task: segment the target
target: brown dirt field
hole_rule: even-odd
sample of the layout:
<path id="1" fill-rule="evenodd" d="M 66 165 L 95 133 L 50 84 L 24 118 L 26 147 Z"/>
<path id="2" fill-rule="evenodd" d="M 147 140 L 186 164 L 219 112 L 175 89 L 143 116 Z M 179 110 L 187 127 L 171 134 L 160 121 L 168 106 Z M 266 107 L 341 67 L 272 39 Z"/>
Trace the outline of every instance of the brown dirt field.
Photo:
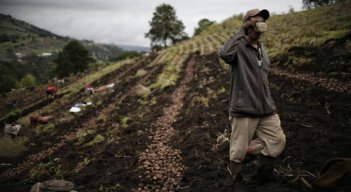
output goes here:
<path id="1" fill-rule="evenodd" d="M 114 91 L 95 98 L 102 101 L 99 105 L 89 108 L 72 120 L 61 122 L 55 122 L 55 131 L 38 136 L 33 136 L 34 147 L 16 159 L 0 159 L 2 163 L 12 162 L 12 167 L 0 167 L 0 190 L 5 192 L 10 191 L 29 191 L 31 185 L 45 179 L 62 178 L 75 182 L 77 191 L 225 191 L 231 191 L 232 183 L 227 170 L 228 152 L 228 143 L 217 144 L 218 134 L 230 129 L 228 118 L 229 76 L 228 71 L 223 69 L 216 54 L 203 55 L 191 54 L 185 62 L 177 84 L 162 91 L 153 91 L 145 98 L 138 97 L 133 90 L 136 85 L 154 81 L 164 65 L 147 66 L 151 59 L 141 60 L 127 68 L 123 67 L 96 82 L 94 86 L 105 84 L 119 80 Z M 276 192 L 318 191 L 306 186 L 315 180 L 323 163 L 331 157 L 351 157 L 351 141 L 348 137 L 351 133 L 351 98 L 347 88 L 349 83 L 333 77 L 321 77 L 323 84 L 316 74 L 311 78 L 304 74 L 278 70 L 273 70 L 270 76 L 271 93 L 276 103 L 287 140 L 286 149 L 278 158 L 275 168 L 276 180 L 262 185 L 247 185 L 250 192 Z M 82 94 L 72 96 L 72 103 L 63 104 L 62 108 L 66 110 L 78 99 L 84 98 Z M 148 70 L 148 75 L 141 77 L 134 76 L 139 69 Z M 87 133 L 84 139 L 79 139 L 78 135 L 88 130 L 95 130 L 92 134 Z M 104 141 L 90 144 L 98 134 Z M 55 116 L 62 115 L 59 110 Z"/>

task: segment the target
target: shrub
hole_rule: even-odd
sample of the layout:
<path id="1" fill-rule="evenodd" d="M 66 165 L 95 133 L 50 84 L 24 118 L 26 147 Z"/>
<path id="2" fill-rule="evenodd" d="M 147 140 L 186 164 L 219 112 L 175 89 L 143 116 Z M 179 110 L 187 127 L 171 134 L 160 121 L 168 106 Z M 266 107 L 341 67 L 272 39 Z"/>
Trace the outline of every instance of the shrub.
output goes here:
<path id="1" fill-rule="evenodd" d="M 4 136 L 0 138 L 0 157 L 11 158 L 19 156 L 22 152 L 26 151 L 25 143 L 27 139 L 28 138 L 22 137 L 18 137 L 14 139 L 11 138 L 6 136 Z"/>

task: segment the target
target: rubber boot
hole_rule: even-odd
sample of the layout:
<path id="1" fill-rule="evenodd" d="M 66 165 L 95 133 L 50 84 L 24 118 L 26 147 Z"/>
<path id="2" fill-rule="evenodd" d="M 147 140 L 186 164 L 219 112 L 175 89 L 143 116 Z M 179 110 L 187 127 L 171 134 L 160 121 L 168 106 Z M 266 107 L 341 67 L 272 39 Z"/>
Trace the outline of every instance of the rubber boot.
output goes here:
<path id="1" fill-rule="evenodd" d="M 229 161 L 228 170 L 230 173 L 233 181 L 234 183 L 238 175 L 242 168 L 242 164 L 241 163 L 237 163 L 233 161 Z"/>
<path id="2" fill-rule="evenodd" d="M 238 163 L 231 161 L 230 161 L 228 166 L 228 170 L 230 173 L 232 177 L 233 182 L 230 188 L 230 192 L 247 192 L 246 186 L 241 182 L 243 181 L 238 181 L 238 177 L 239 173 L 242 169 L 242 163 Z"/>
<path id="3" fill-rule="evenodd" d="M 271 181 L 273 178 L 273 172 L 275 161 L 276 158 L 262 155 L 261 153 L 258 158 L 258 161 L 250 163 L 247 165 L 249 168 L 246 167 L 245 169 L 251 169 L 250 171 L 251 173 L 244 176 L 244 180 L 247 182 L 261 184 Z"/>

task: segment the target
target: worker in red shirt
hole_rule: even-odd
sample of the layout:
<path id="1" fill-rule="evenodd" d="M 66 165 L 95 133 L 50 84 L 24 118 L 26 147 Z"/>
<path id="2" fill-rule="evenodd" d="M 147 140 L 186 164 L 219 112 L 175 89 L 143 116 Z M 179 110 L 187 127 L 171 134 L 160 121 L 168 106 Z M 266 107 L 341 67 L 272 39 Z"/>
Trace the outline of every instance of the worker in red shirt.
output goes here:
<path id="1" fill-rule="evenodd" d="M 56 94 L 57 90 L 55 86 L 48 86 L 46 92 L 47 94 L 47 98 L 50 98 L 55 99 L 56 98 Z"/>

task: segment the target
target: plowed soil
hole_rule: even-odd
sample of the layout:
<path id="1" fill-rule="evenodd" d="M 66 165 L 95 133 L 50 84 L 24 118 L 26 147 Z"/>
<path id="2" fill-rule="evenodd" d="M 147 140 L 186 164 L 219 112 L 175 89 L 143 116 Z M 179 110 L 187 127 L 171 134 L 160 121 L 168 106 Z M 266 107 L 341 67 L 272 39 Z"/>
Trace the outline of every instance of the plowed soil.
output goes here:
<path id="1" fill-rule="evenodd" d="M 102 101 L 99 105 L 93 106 L 71 120 L 55 122 L 55 131 L 38 136 L 34 136 L 29 150 L 16 159 L 1 159 L 0 163 L 10 163 L 11 166 L 0 166 L 0 191 L 29 191 L 30 187 L 36 182 L 48 179 L 65 179 L 75 183 L 77 191 L 207 191 L 230 191 L 232 183 L 227 169 L 228 153 L 228 142 L 217 143 L 218 135 L 230 129 L 228 118 L 229 74 L 227 70 L 223 69 L 216 54 L 206 55 L 193 54 L 185 61 L 177 84 L 160 91 L 155 91 L 145 98 L 138 96 L 135 91 L 137 85 L 155 81 L 156 77 L 163 70 L 162 65 L 148 66 L 152 58 L 139 60 L 128 68 L 121 68 L 100 80 L 95 85 L 117 82 L 115 91 L 97 96 L 96 100 Z M 334 157 L 350 157 L 351 136 L 351 99 L 347 82 L 338 83 L 338 79 L 333 79 L 333 83 L 316 84 L 314 79 L 306 79 L 306 75 L 290 75 L 277 70 L 270 75 L 271 92 L 276 104 L 287 139 L 286 149 L 278 158 L 274 173 L 277 180 L 259 186 L 249 185 L 250 191 L 264 192 L 301 191 L 315 191 L 308 187 L 318 176 L 320 166 L 328 159 Z M 145 69 L 149 73 L 141 77 L 136 76 L 138 69 Z M 93 144 L 91 142 L 98 136 L 104 140 Z M 72 103 L 66 103 L 63 108 L 68 109 Z M 331 89 L 330 85 L 338 85 L 338 89 Z M 79 138 L 82 132 L 86 133 L 84 139 Z M 80 98 L 84 95 L 76 95 L 71 98 Z M 57 111 L 57 115 L 63 115 Z M 323 82 L 330 80 L 326 78 Z"/>

